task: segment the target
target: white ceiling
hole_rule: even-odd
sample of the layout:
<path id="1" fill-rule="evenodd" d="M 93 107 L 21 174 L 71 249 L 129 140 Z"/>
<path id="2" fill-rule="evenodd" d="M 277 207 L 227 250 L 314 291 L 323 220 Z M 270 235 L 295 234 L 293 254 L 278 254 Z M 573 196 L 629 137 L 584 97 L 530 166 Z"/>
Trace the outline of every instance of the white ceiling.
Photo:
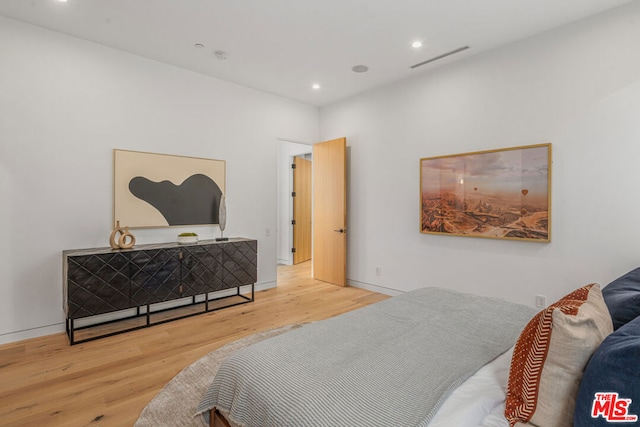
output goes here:
<path id="1" fill-rule="evenodd" d="M 533 35 L 632 1 L 628 0 L 279 0 L 68 0 L 67 4 L 55 0 L 0 0 L 0 14 L 204 74 L 317 106 L 326 105 L 358 93 Z M 464 46 L 471 48 L 454 55 L 414 69 L 410 66 Z M 368 73 L 355 73 L 350 69 L 356 65 L 368 65 Z M 421 40 L 425 44 L 419 50 L 410 47 L 413 40 Z M 227 60 L 216 59 L 215 51 L 226 52 Z M 316 81 L 322 86 L 319 91 L 310 88 Z M 196 42 L 205 46 L 196 49 Z"/>

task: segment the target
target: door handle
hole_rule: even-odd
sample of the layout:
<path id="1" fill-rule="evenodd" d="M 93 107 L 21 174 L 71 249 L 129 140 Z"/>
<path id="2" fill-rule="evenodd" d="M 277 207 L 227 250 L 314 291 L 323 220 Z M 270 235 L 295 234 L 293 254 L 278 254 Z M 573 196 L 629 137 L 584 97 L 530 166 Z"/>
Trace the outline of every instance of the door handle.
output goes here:
<path id="1" fill-rule="evenodd" d="M 343 233 L 343 234 L 346 233 L 346 228 L 340 228 L 342 229 L 333 230 L 336 232 Z"/>

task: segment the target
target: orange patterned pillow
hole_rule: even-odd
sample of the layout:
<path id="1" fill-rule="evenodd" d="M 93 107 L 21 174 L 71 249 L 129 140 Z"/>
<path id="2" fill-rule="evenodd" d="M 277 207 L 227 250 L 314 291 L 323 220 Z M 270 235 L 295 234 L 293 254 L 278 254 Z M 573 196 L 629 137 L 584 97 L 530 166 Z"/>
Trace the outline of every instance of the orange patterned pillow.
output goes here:
<path id="1" fill-rule="evenodd" d="M 613 330 L 610 316 L 602 296 L 599 285 L 591 284 L 576 290 L 538 313 L 525 327 L 516 343 L 510 367 L 505 415 L 511 427 L 518 425 L 531 425 L 545 427 L 571 427 L 578 388 L 582 373 L 589 358 L 605 337 Z"/>

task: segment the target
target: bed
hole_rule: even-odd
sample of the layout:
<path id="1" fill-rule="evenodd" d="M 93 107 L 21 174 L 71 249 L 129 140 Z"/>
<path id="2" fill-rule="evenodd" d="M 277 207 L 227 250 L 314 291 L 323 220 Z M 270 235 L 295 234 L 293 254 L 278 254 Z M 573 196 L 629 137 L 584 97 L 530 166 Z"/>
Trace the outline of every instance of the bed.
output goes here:
<path id="1" fill-rule="evenodd" d="M 376 304 L 320 322 L 316 322 L 241 350 L 224 362 L 199 407 L 199 411 L 207 412 L 215 407 L 232 425 L 264 426 L 307 425 L 355 426 L 427 425 L 450 393 L 479 369 L 511 348 L 522 329 L 536 310 L 502 300 L 436 288 L 424 288 L 391 298 Z"/>
<path id="2" fill-rule="evenodd" d="M 212 426 L 349 426 L 492 427 L 552 425 L 571 426 L 581 376 L 590 357 L 612 330 L 611 319 L 598 285 L 589 285 L 575 291 L 538 313 L 533 308 L 497 299 L 436 288 L 419 289 L 328 320 L 312 323 L 238 351 L 223 363 L 199 405 L 198 412 Z M 523 378 L 520 368 L 529 370 L 536 379 L 534 392 Z M 544 347 L 543 370 L 526 364 L 537 360 L 541 342 Z M 567 363 L 573 365 L 570 374 L 554 370 L 557 363 L 564 369 Z M 565 351 L 573 345 L 580 351 L 568 351 L 571 359 L 567 362 Z M 545 394 L 555 400 L 549 412 Z M 546 332 L 549 338 L 554 328 L 553 340 L 540 339 Z M 557 393 L 568 394 L 572 399 L 558 398 Z M 560 421 L 547 424 L 547 418 Z M 566 385 L 557 379 L 566 377 Z"/>

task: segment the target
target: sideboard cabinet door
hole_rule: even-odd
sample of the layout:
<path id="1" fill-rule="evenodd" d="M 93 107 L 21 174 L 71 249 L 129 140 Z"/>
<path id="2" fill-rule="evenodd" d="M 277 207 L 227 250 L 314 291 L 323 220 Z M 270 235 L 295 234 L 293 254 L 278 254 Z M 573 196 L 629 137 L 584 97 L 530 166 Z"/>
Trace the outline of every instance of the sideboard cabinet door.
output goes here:
<path id="1" fill-rule="evenodd" d="M 130 299 L 130 286 L 129 253 L 115 253 L 108 253 L 71 256 L 67 257 L 67 290 L 68 318 L 79 318 L 131 308 Z"/>
<path id="2" fill-rule="evenodd" d="M 222 251 L 219 244 L 187 246 L 183 249 L 182 266 L 182 274 L 183 296 L 191 296 L 205 294 L 221 288 L 222 280 L 222 270 L 221 261 Z"/>
<path id="3" fill-rule="evenodd" d="M 160 249 L 151 249 L 131 252 L 131 298 L 133 306 L 140 306 L 182 298 L 180 283 L 180 248 L 162 248 Z"/>
<path id="4" fill-rule="evenodd" d="M 230 242 L 220 245 L 222 252 L 222 265 L 223 269 L 222 276 L 222 286 L 219 290 L 237 287 L 252 284 L 257 281 L 257 241 L 253 240 L 248 241 Z"/>

